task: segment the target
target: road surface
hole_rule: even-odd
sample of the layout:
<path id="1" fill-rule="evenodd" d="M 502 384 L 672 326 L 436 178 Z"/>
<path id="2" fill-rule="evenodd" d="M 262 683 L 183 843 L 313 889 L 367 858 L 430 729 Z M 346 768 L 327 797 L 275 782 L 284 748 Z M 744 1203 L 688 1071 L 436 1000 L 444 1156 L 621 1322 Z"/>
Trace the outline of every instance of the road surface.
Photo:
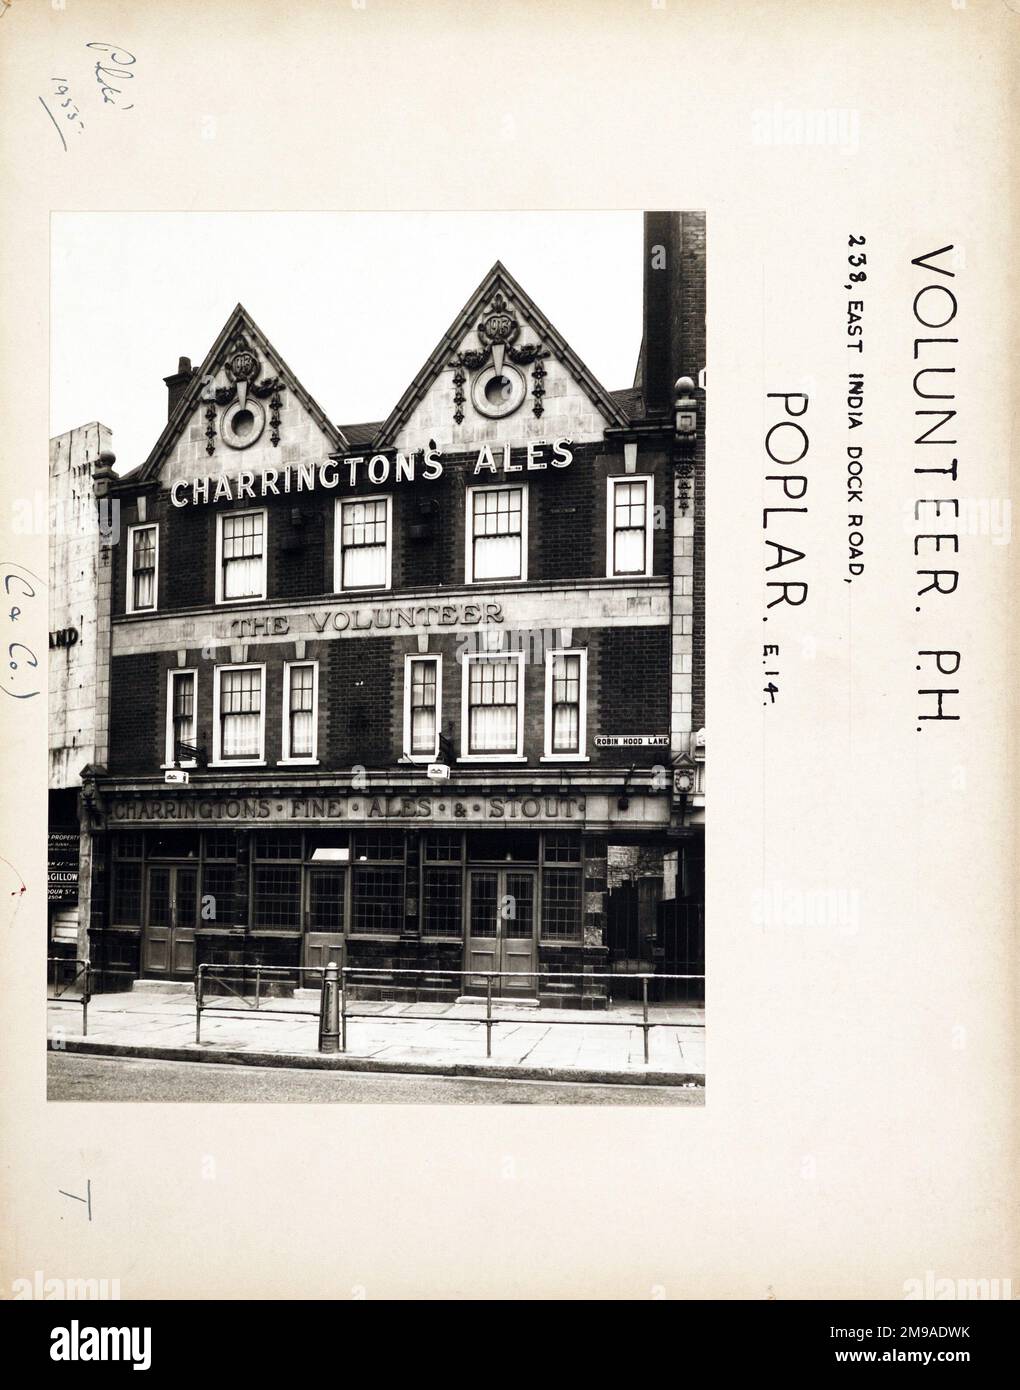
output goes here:
<path id="1" fill-rule="evenodd" d="M 163 1061 L 48 1052 L 48 1099 L 57 1101 L 254 1102 L 284 1102 L 370 1104 L 471 1104 L 702 1105 L 704 1088 L 612 1085 L 331 1071 Z"/>

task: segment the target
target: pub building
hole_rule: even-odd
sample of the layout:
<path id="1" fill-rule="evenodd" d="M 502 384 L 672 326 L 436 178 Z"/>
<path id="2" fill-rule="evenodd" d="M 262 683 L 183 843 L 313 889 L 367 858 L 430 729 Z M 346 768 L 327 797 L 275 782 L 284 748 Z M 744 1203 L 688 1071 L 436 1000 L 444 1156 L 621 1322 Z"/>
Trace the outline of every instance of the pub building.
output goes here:
<path id="1" fill-rule="evenodd" d="M 441 972 L 502 971 L 493 993 L 546 1003 L 605 1004 L 605 982 L 566 976 L 643 969 L 698 969 L 703 879 L 703 691 L 701 507 L 704 229 L 700 214 L 646 214 L 643 345 L 634 387 L 608 392 L 507 270 L 497 261 L 383 422 L 334 426 L 240 304 L 197 369 L 184 357 L 168 379 L 168 421 L 146 461 L 116 481 L 121 533 L 98 577 L 110 618 L 108 737 L 85 788 L 94 851 L 89 939 L 95 963 L 143 980 L 190 980 L 199 962 L 298 967 L 336 962 L 381 972 L 356 978 L 368 997 L 452 998 L 479 990 L 482 977 Z"/>

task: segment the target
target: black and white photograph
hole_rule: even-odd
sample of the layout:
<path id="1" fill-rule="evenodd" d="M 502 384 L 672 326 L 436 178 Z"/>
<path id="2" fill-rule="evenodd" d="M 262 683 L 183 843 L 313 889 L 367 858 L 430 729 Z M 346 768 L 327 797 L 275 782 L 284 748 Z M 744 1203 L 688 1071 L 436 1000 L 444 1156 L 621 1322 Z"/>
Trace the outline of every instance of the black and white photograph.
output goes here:
<path id="1" fill-rule="evenodd" d="M 698 210 L 551 215 L 70 214 L 53 218 L 53 436 L 50 441 L 49 864 L 49 1094 L 54 1100 L 288 1100 L 701 1104 L 705 1085 L 705 221 Z"/>
<path id="2" fill-rule="evenodd" d="M 1016 82 L 1020 0 L 500 0 L 210 0 L 168 7 L 117 0 L 0 0 L 3 433 L 0 462 L 0 1302 L 10 1351 L 30 1373 L 311 1376 L 349 1374 L 369 1303 L 673 1302 L 697 1358 L 736 1375 L 954 1363 L 997 1374 L 1017 1293 L 1017 544 Z"/>

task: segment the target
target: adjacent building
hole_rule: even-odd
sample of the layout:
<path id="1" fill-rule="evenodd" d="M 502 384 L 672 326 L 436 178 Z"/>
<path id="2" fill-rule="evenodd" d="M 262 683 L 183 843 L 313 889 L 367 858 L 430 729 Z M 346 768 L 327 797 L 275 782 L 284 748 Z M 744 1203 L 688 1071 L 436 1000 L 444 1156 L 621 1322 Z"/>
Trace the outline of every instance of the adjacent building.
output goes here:
<path id="1" fill-rule="evenodd" d="M 167 381 L 169 417 L 146 462 L 113 483 L 120 535 L 97 572 L 97 603 L 109 606 L 109 653 L 97 680 L 110 735 L 88 754 L 82 809 L 92 849 L 87 932 L 95 964 L 130 977 L 189 979 L 200 962 L 315 967 L 333 959 L 364 970 L 358 986 L 370 995 L 447 998 L 479 990 L 483 971 L 501 971 L 495 993 L 543 1002 L 605 1003 L 604 971 L 702 970 L 704 770 L 703 521 L 704 218 L 696 213 L 645 216 L 644 346 L 633 386 L 607 391 L 511 273 L 497 262 L 439 338 L 436 348 L 382 422 L 335 426 L 240 304 L 197 369 L 185 357 Z"/>
<path id="2" fill-rule="evenodd" d="M 84 837 L 80 832 L 82 776 L 88 782 L 93 765 L 105 755 L 106 717 L 108 694 L 110 615 L 104 587 L 116 530 L 114 512 L 106 491 L 113 476 L 110 429 L 94 421 L 50 439 L 48 518 L 50 539 L 49 566 L 48 715 L 49 743 L 48 781 L 48 955 L 84 959 L 89 954 L 88 907 L 91 897 L 92 845 L 87 814 Z"/>

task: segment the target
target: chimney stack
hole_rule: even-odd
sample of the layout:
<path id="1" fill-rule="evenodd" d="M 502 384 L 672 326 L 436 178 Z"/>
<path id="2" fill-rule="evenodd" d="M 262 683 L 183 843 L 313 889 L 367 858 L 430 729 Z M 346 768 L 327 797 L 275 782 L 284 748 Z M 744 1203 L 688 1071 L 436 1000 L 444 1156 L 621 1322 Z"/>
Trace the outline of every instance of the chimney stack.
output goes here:
<path id="1" fill-rule="evenodd" d="M 645 211 L 644 217 L 643 312 L 643 332 L 641 354 L 641 385 L 646 415 L 668 414 L 672 409 L 674 376 L 673 362 L 671 286 L 677 269 L 671 263 L 677 248 L 677 240 L 672 222 L 674 215 L 668 212 Z"/>
<path id="2" fill-rule="evenodd" d="M 163 378 L 168 390 L 168 420 L 172 417 L 179 402 L 195 374 L 189 357 L 183 356 L 179 358 L 178 372 Z"/>

